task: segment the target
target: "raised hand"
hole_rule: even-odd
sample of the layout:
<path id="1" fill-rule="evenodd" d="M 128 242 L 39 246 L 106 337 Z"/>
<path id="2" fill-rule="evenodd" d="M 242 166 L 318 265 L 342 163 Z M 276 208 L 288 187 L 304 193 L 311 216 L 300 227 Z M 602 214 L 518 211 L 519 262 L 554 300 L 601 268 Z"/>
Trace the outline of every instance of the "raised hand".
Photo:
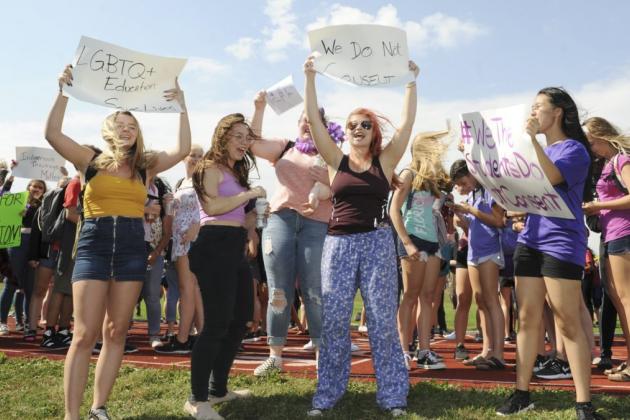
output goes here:
<path id="1" fill-rule="evenodd" d="M 63 89 L 63 85 L 72 86 L 72 82 L 73 78 L 72 73 L 72 68 L 73 68 L 71 64 L 67 64 L 62 73 L 59 75 L 58 80 L 59 89 L 60 93 Z"/>
<path id="2" fill-rule="evenodd" d="M 258 92 L 255 97 L 254 100 L 255 109 L 260 110 L 264 109 L 266 105 L 266 91 L 263 90 Z"/>
<path id="3" fill-rule="evenodd" d="M 166 90 L 165 89 L 163 97 L 169 102 L 175 100 L 178 102 L 183 111 L 186 110 L 186 106 L 185 102 L 184 91 L 180 87 L 178 83 L 178 79 L 176 76 L 175 81 L 175 88 Z"/>
<path id="4" fill-rule="evenodd" d="M 316 73 L 316 71 L 314 67 L 314 61 L 315 57 L 313 55 L 309 55 L 311 56 L 308 56 L 305 62 L 303 67 L 305 75 L 308 77 L 309 76 L 313 77 Z"/>
<path id="5" fill-rule="evenodd" d="M 414 74 L 414 78 L 417 78 L 419 74 L 420 70 L 418 66 L 411 60 L 409 60 L 409 70 Z"/>

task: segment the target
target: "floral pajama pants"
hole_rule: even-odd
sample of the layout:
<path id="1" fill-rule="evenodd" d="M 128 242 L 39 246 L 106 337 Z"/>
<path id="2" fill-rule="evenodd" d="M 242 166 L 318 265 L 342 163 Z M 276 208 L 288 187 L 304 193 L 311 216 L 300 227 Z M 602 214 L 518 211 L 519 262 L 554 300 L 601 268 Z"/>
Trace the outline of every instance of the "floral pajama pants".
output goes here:
<path id="1" fill-rule="evenodd" d="M 387 227 L 370 232 L 344 235 L 326 236 L 322 258 L 322 319 L 323 323 L 319 357 L 317 389 L 313 399 L 313 408 L 330 410 L 343 395 L 348 385 L 351 363 L 350 323 L 356 289 L 360 289 L 366 310 L 369 337 L 377 383 L 377 403 L 383 409 L 405 407 L 409 387 L 408 378 L 397 330 L 397 311 L 398 283 L 394 243 L 391 228 Z"/>

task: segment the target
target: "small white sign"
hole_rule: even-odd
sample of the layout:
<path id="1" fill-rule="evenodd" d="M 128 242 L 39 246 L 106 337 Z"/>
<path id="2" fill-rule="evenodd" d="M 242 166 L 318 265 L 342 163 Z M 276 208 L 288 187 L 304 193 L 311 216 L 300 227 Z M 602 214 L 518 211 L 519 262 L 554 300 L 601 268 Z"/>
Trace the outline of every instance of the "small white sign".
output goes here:
<path id="1" fill-rule="evenodd" d="M 272 109 L 279 115 L 296 106 L 303 102 L 303 99 L 296 88 L 293 81 L 292 75 L 290 75 L 266 90 L 266 96 L 267 102 Z"/>
<path id="2" fill-rule="evenodd" d="M 413 76 L 409 69 L 409 57 L 406 32 L 399 28 L 377 25 L 363 24 L 359 25 L 347 25 L 329 26 L 308 32 L 311 51 L 315 54 L 314 66 L 317 71 L 333 79 L 358 86 L 377 87 L 383 87 L 402 84 L 414 80 Z"/>
<path id="3" fill-rule="evenodd" d="M 461 114 L 461 136 L 464 146 L 464 155 L 469 171 L 491 194 L 498 204 L 510 211 L 531 213 L 551 217 L 575 219 L 567 205 L 555 190 L 543 171 L 530 138 L 524 131 L 524 125 L 529 112 L 525 104 L 505 108 Z"/>
<path id="4" fill-rule="evenodd" d="M 72 86 L 65 86 L 64 91 L 77 99 L 107 107 L 137 112 L 179 113 L 181 109 L 178 102 L 164 100 L 164 90 L 175 88 L 175 79 L 181 72 L 187 60 L 183 59 L 162 57 L 134 51 L 84 36 L 81 39 L 75 55 L 72 72 L 73 76 Z"/>
<path id="5" fill-rule="evenodd" d="M 62 174 L 60 168 L 65 166 L 66 161 L 56 152 L 52 149 L 35 147 L 16 147 L 16 160 L 18 164 L 12 171 L 14 176 L 29 179 L 42 179 L 46 181 L 56 182 L 61 178 Z"/>

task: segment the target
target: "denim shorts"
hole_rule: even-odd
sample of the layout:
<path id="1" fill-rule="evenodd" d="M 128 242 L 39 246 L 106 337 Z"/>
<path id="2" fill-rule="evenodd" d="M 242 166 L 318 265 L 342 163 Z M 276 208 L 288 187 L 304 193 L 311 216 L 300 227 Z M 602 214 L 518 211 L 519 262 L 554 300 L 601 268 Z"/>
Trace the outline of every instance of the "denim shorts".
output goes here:
<path id="1" fill-rule="evenodd" d="M 494 263 L 498 266 L 500 270 L 504 268 L 505 264 L 504 259 L 502 252 L 491 254 L 486 256 L 480 257 L 467 261 L 468 266 L 476 267 L 488 261 L 492 261 Z"/>
<path id="2" fill-rule="evenodd" d="M 72 278 L 72 282 L 89 279 L 106 281 L 113 279 L 120 281 L 144 281 L 146 274 L 148 253 L 145 245 L 143 221 L 141 218 L 130 218 L 118 216 L 85 219 L 82 225 L 77 246 L 77 251 Z"/>
<path id="3" fill-rule="evenodd" d="M 44 267 L 50 269 L 55 269 L 57 265 L 59 253 L 59 252 L 60 251 L 51 249 L 49 253 L 49 257 L 44 259 L 40 259 L 39 261 L 39 265 L 40 267 Z"/>
<path id="4" fill-rule="evenodd" d="M 416 247 L 420 253 L 424 252 L 427 256 L 435 256 L 439 250 L 439 243 L 427 241 L 417 237 L 413 235 L 409 235 L 412 242 Z M 400 238 L 397 238 L 397 252 L 399 257 L 403 258 L 408 256 L 405 247 Z"/>
<path id="5" fill-rule="evenodd" d="M 606 243 L 606 247 L 607 255 L 622 255 L 630 252 L 630 235 L 626 236 L 612 240 Z"/>

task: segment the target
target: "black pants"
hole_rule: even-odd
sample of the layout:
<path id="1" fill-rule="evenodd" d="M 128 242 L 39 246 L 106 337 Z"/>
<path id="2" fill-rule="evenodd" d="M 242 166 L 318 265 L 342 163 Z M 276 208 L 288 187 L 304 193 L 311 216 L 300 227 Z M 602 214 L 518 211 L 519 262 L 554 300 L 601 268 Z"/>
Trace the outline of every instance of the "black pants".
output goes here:
<path id="1" fill-rule="evenodd" d="M 601 283 L 603 286 L 603 299 L 601 307 L 600 328 L 600 341 L 601 357 L 612 357 L 612 345 L 615 333 L 615 329 L 617 321 L 617 312 L 607 292 L 607 287 L 610 281 L 606 268 L 607 258 L 603 241 L 600 245 L 600 273 Z"/>
<path id="2" fill-rule="evenodd" d="M 222 226 L 203 226 L 197 239 L 192 246 L 189 253 L 190 269 L 197 277 L 202 297 L 204 312 L 204 327 L 196 341 L 192 352 L 191 363 L 191 385 L 193 397 L 197 401 L 207 401 L 209 392 L 215 396 L 223 396 L 227 391 L 227 378 L 240 344 L 246 331 L 246 324 L 253 318 L 253 289 L 251 272 L 244 256 L 246 233 L 242 228 Z"/>

